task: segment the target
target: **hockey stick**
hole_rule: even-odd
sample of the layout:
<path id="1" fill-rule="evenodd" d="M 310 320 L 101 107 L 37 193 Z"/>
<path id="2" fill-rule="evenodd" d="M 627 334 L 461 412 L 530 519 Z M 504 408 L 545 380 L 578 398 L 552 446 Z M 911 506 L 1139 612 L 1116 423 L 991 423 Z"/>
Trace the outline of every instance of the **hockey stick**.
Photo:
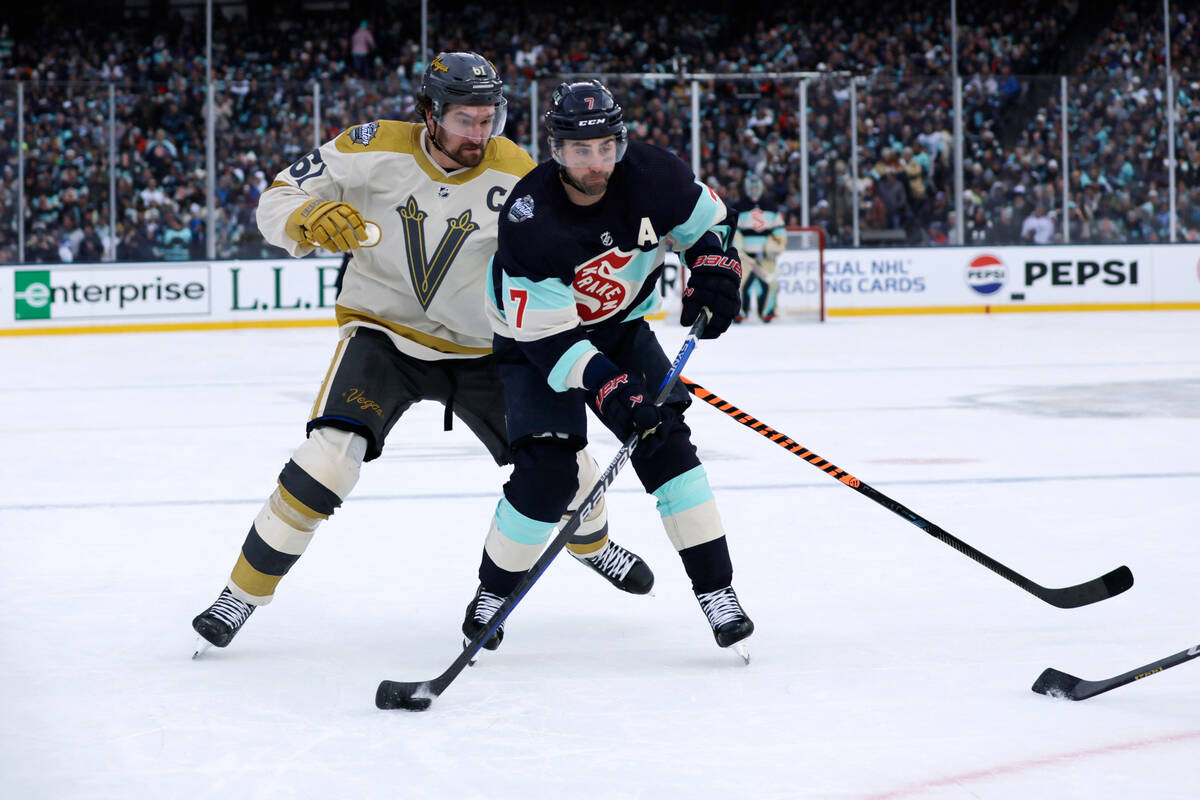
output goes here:
<path id="1" fill-rule="evenodd" d="M 639 437 L 635 432 L 627 438 L 614 458 L 583 501 L 492 617 L 489 625 L 474 636 L 444 672 L 434 679 L 418 682 L 407 682 L 384 680 L 378 686 L 375 702 L 378 709 L 426 710 L 473 659 L 482 646 L 522 599 L 598 503 L 622 467 L 626 464 L 639 442 Z M 654 404 L 661 405 L 675 384 L 709 318 L 706 308 L 696 320 L 658 391 Z"/>
<path id="2" fill-rule="evenodd" d="M 1047 588 L 1037 584 L 969 545 L 848 473 L 690 380 L 681 378 L 692 394 L 825 472 L 834 478 L 902 517 L 927 533 L 1044 601 L 1059 608 L 1073 608 L 1097 602 L 1124 592 L 1133 585 L 1133 575 L 1127 566 L 1121 566 L 1102 576 L 1077 585 L 1063 588 Z"/>
<path id="3" fill-rule="evenodd" d="M 1150 676 L 1200 656 L 1200 645 L 1196 645 L 1188 649 L 1114 677 L 1096 681 L 1084 680 L 1052 668 L 1046 668 L 1033 685 L 1032 691 L 1054 697 L 1070 699 L 1074 701 L 1083 700 Z"/>

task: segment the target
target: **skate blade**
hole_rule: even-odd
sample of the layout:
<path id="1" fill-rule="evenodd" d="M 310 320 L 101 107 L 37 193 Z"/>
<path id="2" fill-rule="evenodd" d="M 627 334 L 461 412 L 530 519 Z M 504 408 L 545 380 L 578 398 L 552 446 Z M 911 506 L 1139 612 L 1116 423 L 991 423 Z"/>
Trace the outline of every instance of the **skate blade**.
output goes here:
<path id="1" fill-rule="evenodd" d="M 731 646 L 734 651 L 742 660 L 747 666 L 750 662 L 750 653 L 747 645 L 743 642 L 736 642 Z"/>
<path id="2" fill-rule="evenodd" d="M 195 660 L 212 647 L 212 644 L 200 636 L 198 636 L 194 648 L 192 659 Z"/>

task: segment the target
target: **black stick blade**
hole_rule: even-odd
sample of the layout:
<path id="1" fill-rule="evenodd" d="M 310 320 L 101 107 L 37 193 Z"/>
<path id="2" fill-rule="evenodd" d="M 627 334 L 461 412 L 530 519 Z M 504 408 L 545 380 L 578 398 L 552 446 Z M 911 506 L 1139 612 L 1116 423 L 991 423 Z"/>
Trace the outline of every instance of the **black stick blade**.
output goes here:
<path id="1" fill-rule="evenodd" d="M 1121 566 L 1102 576 L 1075 586 L 1064 588 L 1034 590 L 1035 594 L 1045 601 L 1059 608 L 1076 608 L 1110 598 L 1126 591 L 1133 586 L 1134 580 L 1131 570 L 1126 566 Z"/>
<path id="2" fill-rule="evenodd" d="M 388 680 L 383 680 L 378 687 L 375 701 L 377 708 L 384 710 L 401 709 L 413 711 L 420 711 L 427 710 L 436 696 L 431 689 L 429 682 L 400 682 Z"/>
<path id="3" fill-rule="evenodd" d="M 1034 692 L 1052 697 L 1078 700 L 1083 699 L 1075 694 L 1081 679 L 1052 668 L 1046 668 L 1031 687 Z"/>
<path id="4" fill-rule="evenodd" d="M 1102 577 L 1110 597 L 1121 593 L 1127 590 L 1133 586 L 1134 580 L 1131 570 L 1126 566 L 1122 566 Z"/>

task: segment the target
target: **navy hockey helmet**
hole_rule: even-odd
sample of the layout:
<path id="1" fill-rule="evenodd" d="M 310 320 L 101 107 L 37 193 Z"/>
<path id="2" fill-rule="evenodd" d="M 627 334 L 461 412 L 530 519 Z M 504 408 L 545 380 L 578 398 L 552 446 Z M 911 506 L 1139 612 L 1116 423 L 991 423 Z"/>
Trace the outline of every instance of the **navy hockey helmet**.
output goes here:
<path id="1" fill-rule="evenodd" d="M 563 140 L 571 139 L 580 140 L 615 136 L 618 148 L 615 160 L 619 161 L 623 156 L 628 142 L 628 130 L 623 121 L 623 113 L 610 91 L 598 79 L 580 82 L 560 84 L 553 94 L 550 106 L 544 117 L 545 125 L 555 160 L 562 164 L 559 154 Z"/>
<path id="2" fill-rule="evenodd" d="M 418 107 L 422 112 L 429 110 L 435 123 L 442 124 L 446 107 L 453 104 L 477 106 L 494 106 L 496 110 L 491 135 L 498 135 L 504 128 L 507 110 L 507 101 L 503 94 L 503 82 L 493 64 L 481 55 L 471 52 L 441 52 L 433 59 L 423 75 L 418 100 Z"/>

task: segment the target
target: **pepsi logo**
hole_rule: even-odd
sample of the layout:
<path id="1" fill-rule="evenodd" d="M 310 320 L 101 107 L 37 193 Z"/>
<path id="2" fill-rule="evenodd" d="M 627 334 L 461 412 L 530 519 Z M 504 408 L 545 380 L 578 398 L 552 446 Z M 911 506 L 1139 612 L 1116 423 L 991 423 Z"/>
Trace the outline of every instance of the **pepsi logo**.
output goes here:
<path id="1" fill-rule="evenodd" d="M 1001 259 L 989 254 L 982 254 L 972 259 L 968 265 L 965 277 L 968 286 L 978 294 L 987 296 L 995 293 L 1003 287 L 1007 276 L 1007 269 Z"/>

